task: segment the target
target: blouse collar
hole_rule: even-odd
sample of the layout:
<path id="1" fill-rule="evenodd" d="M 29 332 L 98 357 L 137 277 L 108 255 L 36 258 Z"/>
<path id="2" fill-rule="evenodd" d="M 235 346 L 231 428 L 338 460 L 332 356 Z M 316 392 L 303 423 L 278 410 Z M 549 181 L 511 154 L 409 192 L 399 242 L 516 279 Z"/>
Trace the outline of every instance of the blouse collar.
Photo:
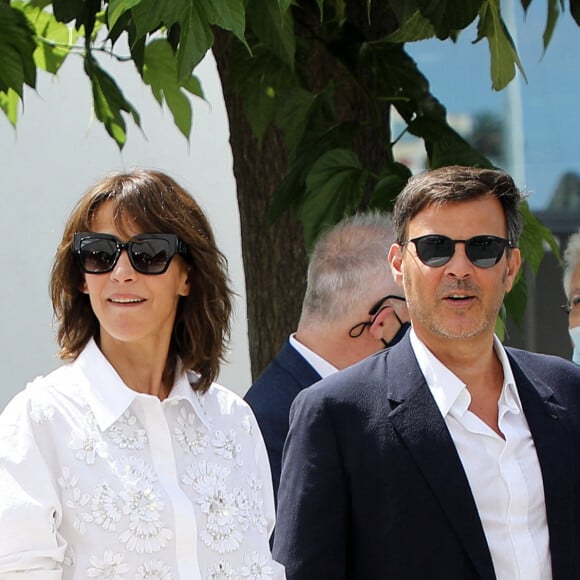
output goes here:
<path id="1" fill-rule="evenodd" d="M 81 353 L 73 363 L 73 367 L 77 369 L 82 376 L 81 382 L 86 390 L 89 404 L 99 427 L 102 431 L 106 430 L 118 420 L 137 398 L 154 399 L 158 400 L 156 396 L 138 392 L 127 386 L 96 344 L 95 340 L 91 339 Z M 193 390 L 191 385 L 197 381 L 198 377 L 195 373 L 184 371 L 179 363 L 173 387 L 167 399 L 158 402 L 163 405 L 174 405 L 183 400 L 188 402 L 205 426 L 209 427 L 209 419 L 204 409 L 200 399 L 202 395 Z"/>

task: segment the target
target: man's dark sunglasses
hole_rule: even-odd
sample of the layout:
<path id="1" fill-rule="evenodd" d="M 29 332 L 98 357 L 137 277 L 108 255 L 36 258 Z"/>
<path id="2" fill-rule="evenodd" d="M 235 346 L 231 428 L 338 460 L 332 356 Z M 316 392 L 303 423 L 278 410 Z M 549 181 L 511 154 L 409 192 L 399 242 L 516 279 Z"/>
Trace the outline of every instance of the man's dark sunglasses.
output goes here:
<path id="1" fill-rule="evenodd" d="M 187 248 L 176 235 L 151 233 L 137 235 L 127 242 L 123 243 L 116 236 L 100 233 L 83 232 L 74 234 L 73 245 L 73 251 L 83 272 L 91 274 L 98 274 L 110 272 L 115 266 L 123 250 L 127 251 L 131 265 L 139 273 L 151 275 L 163 274 L 167 269 L 173 257 L 177 254 L 187 254 Z"/>
<path id="2" fill-rule="evenodd" d="M 405 302 L 405 298 L 397 295 L 388 295 L 383 297 L 374 304 L 368 312 L 368 314 L 372 317 L 371 320 L 361 322 L 352 327 L 349 331 L 349 336 L 353 338 L 357 338 L 362 335 L 366 327 L 372 325 L 376 316 L 382 309 L 388 307 L 384 304 L 389 300 L 397 300 Z M 393 312 L 400 324 L 402 324 L 402 321 L 393 309 Z"/>
<path id="3" fill-rule="evenodd" d="M 502 257 L 507 247 L 514 247 L 512 243 L 507 239 L 491 235 L 479 235 L 466 240 L 454 240 L 446 236 L 431 234 L 408 240 L 415 244 L 417 255 L 422 262 L 431 267 L 440 267 L 448 263 L 454 254 L 456 243 L 465 243 L 465 252 L 470 261 L 479 268 L 490 268 L 497 264 Z"/>

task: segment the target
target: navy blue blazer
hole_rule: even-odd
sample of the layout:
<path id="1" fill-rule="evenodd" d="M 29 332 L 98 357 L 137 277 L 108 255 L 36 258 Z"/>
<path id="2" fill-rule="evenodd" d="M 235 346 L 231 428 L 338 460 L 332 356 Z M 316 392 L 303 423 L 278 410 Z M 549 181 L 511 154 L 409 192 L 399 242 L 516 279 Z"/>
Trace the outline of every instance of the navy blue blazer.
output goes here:
<path id="1" fill-rule="evenodd" d="M 244 397 L 251 407 L 256 417 L 264 438 L 270 462 L 275 497 L 277 496 L 280 479 L 283 447 L 289 428 L 289 416 L 291 404 L 300 391 L 320 380 L 320 376 L 298 351 L 291 346 L 290 341 L 286 340 L 278 354 L 252 385 Z"/>
<path id="2" fill-rule="evenodd" d="M 472 493 L 452 439 L 416 361 L 408 335 L 400 343 L 322 381 L 299 394 L 292 408 L 289 433 L 284 453 L 273 557 L 285 565 L 288 580 L 352 579 L 361 580 L 495 580 L 492 561 Z M 554 580 L 580 579 L 580 367 L 559 358 L 507 349 L 521 401 L 536 447 L 543 478 Z"/>

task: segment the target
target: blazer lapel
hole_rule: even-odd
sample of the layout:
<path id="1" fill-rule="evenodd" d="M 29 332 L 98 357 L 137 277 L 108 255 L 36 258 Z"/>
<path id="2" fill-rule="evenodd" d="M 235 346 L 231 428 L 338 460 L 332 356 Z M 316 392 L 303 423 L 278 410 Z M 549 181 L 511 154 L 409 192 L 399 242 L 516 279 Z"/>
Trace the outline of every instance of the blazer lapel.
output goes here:
<path id="1" fill-rule="evenodd" d="M 421 470 L 441 505 L 445 514 L 482 579 L 495 579 L 493 565 L 481 523 L 468 481 L 455 447 L 443 418 L 434 400 L 417 363 L 408 336 L 390 350 L 387 371 L 388 396 L 393 406 L 389 419 Z"/>
<path id="2" fill-rule="evenodd" d="M 565 580 L 574 577 L 574 534 L 575 527 L 574 516 L 574 481 L 569 472 L 570 466 L 574 464 L 573 449 L 570 437 L 565 427 L 566 417 L 566 409 L 558 404 L 550 387 L 539 381 L 531 382 L 527 376 L 534 376 L 533 369 L 528 369 L 525 373 L 525 361 L 519 357 L 517 352 L 508 350 L 508 355 L 524 411 L 534 442 L 542 474 L 549 532 L 553 580 Z"/>

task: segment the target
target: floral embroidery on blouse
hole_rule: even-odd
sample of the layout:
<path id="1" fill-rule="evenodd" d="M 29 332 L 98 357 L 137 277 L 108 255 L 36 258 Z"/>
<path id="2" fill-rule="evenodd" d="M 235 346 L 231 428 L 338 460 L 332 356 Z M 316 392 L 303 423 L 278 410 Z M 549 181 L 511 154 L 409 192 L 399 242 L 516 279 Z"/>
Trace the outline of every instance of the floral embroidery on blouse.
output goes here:
<path id="1" fill-rule="evenodd" d="M 237 487 L 233 489 L 229 488 L 226 480 L 230 474 L 230 470 L 226 467 L 201 461 L 190 466 L 182 478 L 183 484 L 192 486 L 196 494 L 194 501 L 200 505 L 202 513 L 206 516 L 205 529 L 200 530 L 200 537 L 206 545 L 221 554 L 234 551 L 240 547 L 244 537 L 243 531 L 247 530 L 249 523 L 249 504 L 246 496 L 242 490 Z"/>
<path id="2" fill-rule="evenodd" d="M 70 437 L 69 446 L 76 452 L 75 456 L 79 461 L 83 461 L 88 465 L 94 465 L 97 456 L 103 458 L 107 456 L 107 447 L 106 442 L 102 440 L 100 433 L 97 429 L 92 421 L 88 418 L 83 427 L 72 432 Z"/>
<path id="3" fill-rule="evenodd" d="M 195 424 L 199 421 L 193 413 L 189 413 L 182 407 L 176 420 L 178 426 L 174 428 L 174 433 L 177 441 L 186 453 L 192 453 L 196 455 L 203 453 L 205 449 L 209 444 L 208 436 L 202 427 Z"/>
<path id="4" fill-rule="evenodd" d="M 263 483 L 253 475 L 250 475 L 247 480 L 250 491 L 250 513 L 249 515 L 251 524 L 256 527 L 261 534 L 265 534 L 267 531 L 267 522 L 263 513 Z"/>
<path id="5" fill-rule="evenodd" d="M 172 580 L 172 576 L 169 567 L 164 562 L 160 561 L 146 560 L 143 565 L 138 567 L 137 574 L 134 580 Z"/>
<path id="6" fill-rule="evenodd" d="M 147 438 L 145 429 L 139 427 L 137 423 L 137 418 L 126 410 L 125 412 L 109 430 L 109 435 L 115 444 L 122 449 L 143 449 L 147 443 Z"/>
<path id="7" fill-rule="evenodd" d="M 271 580 L 273 572 L 270 559 L 264 555 L 254 552 L 249 556 L 245 554 L 244 559 L 246 565 L 242 567 L 241 572 L 243 578 L 250 580 Z"/>
<path id="8" fill-rule="evenodd" d="M 243 463 L 239 455 L 241 451 L 241 446 L 237 440 L 237 436 L 234 430 L 230 430 L 227 434 L 219 430 L 215 432 L 212 442 L 212 446 L 214 447 L 215 453 L 229 460 L 235 460 L 236 466 L 241 466 Z"/>
<path id="9" fill-rule="evenodd" d="M 96 578 L 99 580 L 126 580 L 126 578 L 123 574 L 127 573 L 129 569 L 127 563 L 125 563 L 122 555 L 118 553 L 114 554 L 111 550 L 106 550 L 102 558 L 95 556 L 90 556 L 90 564 L 92 565 L 87 571 L 88 576 L 91 578 Z"/>
<path id="10" fill-rule="evenodd" d="M 123 513 L 129 516 L 130 523 L 129 528 L 119 535 L 119 540 L 131 551 L 151 553 L 156 552 L 166 547 L 167 543 L 173 538 L 173 534 L 161 520 L 162 513 L 165 509 L 165 504 L 162 498 L 162 494 L 155 482 L 156 478 L 150 466 L 135 457 L 125 458 L 120 462 L 121 467 L 123 486 L 120 496 L 124 500 Z"/>
<path id="11" fill-rule="evenodd" d="M 94 522 L 99 525 L 104 529 L 110 531 L 115 531 L 117 523 L 120 521 L 123 511 L 123 502 L 115 490 L 105 481 L 101 481 L 97 486 L 94 494 L 91 500 L 91 508 Z"/>
<path id="12" fill-rule="evenodd" d="M 47 421 L 52 421 L 54 417 L 54 407 L 47 402 L 40 400 L 32 400 L 31 403 L 30 417 L 32 421 L 39 424 L 43 423 Z"/>
<path id="13" fill-rule="evenodd" d="M 219 562 L 209 568 L 207 576 L 207 580 L 232 580 L 238 576 L 236 572 L 227 561 L 220 560 Z"/>
<path id="14" fill-rule="evenodd" d="M 81 534 L 85 534 L 86 530 L 86 524 L 93 522 L 93 516 L 84 509 L 88 508 L 91 501 L 91 496 L 87 493 L 82 493 L 78 485 L 79 476 L 71 475 L 69 467 L 63 467 L 62 474 L 57 480 L 59 485 L 63 488 L 65 505 L 72 510 L 75 515 L 73 523 L 74 528 Z"/>

